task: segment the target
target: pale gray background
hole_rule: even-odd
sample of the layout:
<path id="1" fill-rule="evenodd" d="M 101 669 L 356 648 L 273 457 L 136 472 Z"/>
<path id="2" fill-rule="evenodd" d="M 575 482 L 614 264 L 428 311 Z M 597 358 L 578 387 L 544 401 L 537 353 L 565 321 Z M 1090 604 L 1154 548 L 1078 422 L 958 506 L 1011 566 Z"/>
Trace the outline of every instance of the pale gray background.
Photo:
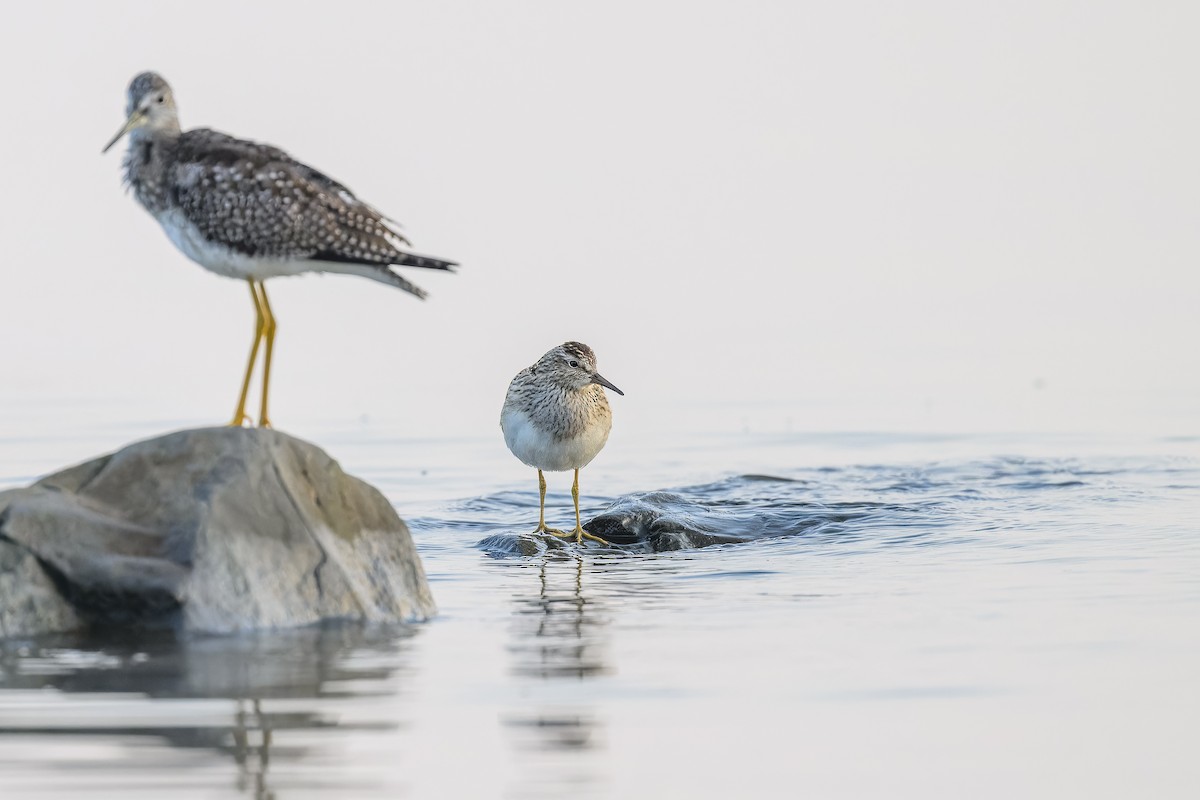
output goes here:
<path id="1" fill-rule="evenodd" d="M 0 37 L 4 111 L 0 334 L 4 355 L 0 429 L 17 432 L 38 414 L 60 414 L 62 425 L 95 425 L 137 414 L 169 425 L 223 423 L 231 413 L 250 336 L 253 314 L 244 285 L 211 275 L 186 260 L 120 186 L 120 154 L 98 152 L 122 121 L 126 82 L 141 69 L 157 69 L 174 84 L 185 127 L 204 125 L 277 144 L 338 178 L 404 224 L 418 250 L 463 262 L 459 276 L 407 272 L 433 294 L 426 304 L 361 278 L 307 277 L 269 283 L 280 325 L 273 409 L 276 425 L 303 434 L 310 421 L 371 420 L 403 433 L 493 434 L 507 380 L 553 344 L 574 337 L 596 348 L 603 372 L 629 395 L 616 399 L 617 439 L 662 430 L 1111 430 L 1194 432 L 1200 419 L 1198 223 L 1197 7 L 1194 3 L 1039 2 L 659 3 L 30 3 L 7 6 Z"/>
<path id="2" fill-rule="evenodd" d="M 957 465 L 996 448 L 1028 457 L 1084 452 L 1067 470 L 1104 468 L 1112 439 L 1200 433 L 1200 307 L 1199 6 L 1195 2 L 463 3 L 7 3 L 0 18 L 0 226 L 0 481 L 15 483 L 171 428 L 226 422 L 232 411 L 253 323 L 246 287 L 190 264 L 120 186 L 120 154 L 98 152 L 123 121 L 125 85 L 141 69 L 158 69 L 175 85 L 183 120 L 275 143 L 327 171 L 402 222 L 421 251 L 462 260 L 459 276 L 406 273 L 433 293 L 426 304 L 381 285 L 349 277 L 279 279 L 268 284 L 281 323 L 273 408 L 277 426 L 325 445 L 352 470 L 382 485 L 408 518 L 480 520 L 535 493 L 534 473 L 506 453 L 496 424 L 506 384 L 517 370 L 566 337 L 593 344 L 605 374 L 623 389 L 609 446 L 583 476 L 585 508 L 622 493 L 873 459 Z M 412 786 L 412 796 L 485 796 L 498 785 L 582 798 L 589 777 L 613 796 L 767 796 L 803 786 L 818 795 L 1049 796 L 1166 796 L 1195 780 L 1195 558 L 1179 530 L 1184 482 L 1136 461 L 1112 481 L 1146 485 L 1147 497 L 1079 511 L 1080 494 L 1048 494 L 1028 530 L 941 550 L 866 543 L 863 558 L 791 558 L 789 549 L 712 551 L 677 573 L 669 560 L 590 561 L 580 586 L 617 679 L 567 685 L 514 675 L 529 634 L 516 620 L 539 586 L 471 549 L 480 528 L 418 531 L 444 615 L 420 634 L 394 695 L 337 704 L 329 720 L 397 722 L 348 737 L 280 734 L 279 744 L 311 749 L 302 763 L 271 762 L 287 793 L 366 779 Z M 61 737 L 53 749 L 34 736 L 8 741 L 9 783 L 165 786 L 198 762 L 147 738 Z M 602 747 L 573 757 L 521 748 L 508 723 L 546 708 L 598 717 Z M 136 697 L 40 695 L 17 703 L 37 725 L 122 724 Z M 1031 436 L 942 438 L 869 437 L 771 436 L 786 431 L 1035 431 Z M 168 727 L 215 720 L 210 707 L 155 702 Z M 568 523 L 567 475 L 553 474 L 550 521 Z M 576 577 L 551 565 L 552 592 L 563 598 Z M 702 432 L 751 430 L 718 448 Z M 1193 441 L 1148 447 L 1177 456 Z"/>

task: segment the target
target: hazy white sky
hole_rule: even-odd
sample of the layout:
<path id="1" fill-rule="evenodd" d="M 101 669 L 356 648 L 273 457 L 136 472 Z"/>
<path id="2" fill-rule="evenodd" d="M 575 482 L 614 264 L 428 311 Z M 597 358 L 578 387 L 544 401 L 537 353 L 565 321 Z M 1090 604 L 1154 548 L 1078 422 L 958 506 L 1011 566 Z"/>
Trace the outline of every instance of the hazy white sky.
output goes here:
<path id="1" fill-rule="evenodd" d="M 404 224 L 417 250 L 462 261 L 458 276 L 406 273 L 433 294 L 426 303 L 360 278 L 311 276 L 268 283 L 280 325 L 272 415 L 279 426 L 299 433 L 295 420 L 372 417 L 414 432 L 492 433 L 510 376 L 557 342 L 576 338 L 596 348 L 603 373 L 628 393 L 615 401 L 618 426 L 635 432 L 702 425 L 805 429 L 1143 429 L 1193 434 L 1200 425 L 1200 224 L 1198 5 L 1189 3 L 1035 1 L 1008 3 L 385 3 L 21 4 L 6 11 L 0 46 L 4 106 L 0 342 L 4 355 L 0 431 L 21 429 L 23 408 L 73 397 L 94 398 L 97 421 L 137 412 L 193 424 L 224 422 L 231 412 L 254 320 L 245 285 L 211 275 L 185 259 L 120 186 L 120 154 L 98 151 L 121 124 L 127 80 L 143 69 L 157 69 L 174 85 L 185 127 L 204 125 L 279 145 L 334 176 Z"/>

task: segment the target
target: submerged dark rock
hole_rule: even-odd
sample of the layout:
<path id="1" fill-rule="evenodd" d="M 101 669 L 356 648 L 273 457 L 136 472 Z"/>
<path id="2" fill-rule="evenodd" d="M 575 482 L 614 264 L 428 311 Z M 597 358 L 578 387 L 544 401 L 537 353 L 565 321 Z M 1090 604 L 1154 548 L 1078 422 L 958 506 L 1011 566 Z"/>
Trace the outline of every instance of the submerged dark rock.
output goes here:
<path id="1" fill-rule="evenodd" d="M 758 514 L 744 510 L 740 513 L 695 501 L 673 492 L 655 491 L 629 495 L 616 500 L 605 511 L 583 525 L 586 531 L 622 549 L 646 552 L 662 552 L 744 542 L 780 533 Z M 575 547 L 574 539 L 530 534 L 521 535 L 499 534 L 481 541 L 480 547 L 496 554 L 513 555 L 534 555 L 547 550 Z"/>
<path id="2" fill-rule="evenodd" d="M 189 632 L 218 632 L 303 625 L 329 619 L 400 621 L 424 619 L 434 612 L 434 604 L 408 529 L 382 494 L 364 482 L 345 474 L 333 459 L 313 445 L 272 430 L 215 428 L 185 431 L 130 445 L 122 450 L 49 476 L 29 487 L 0 493 L 0 636 L 70 629 L 89 622 L 173 626 Z"/>
<path id="3" fill-rule="evenodd" d="M 585 530 L 616 545 L 642 545 L 655 552 L 704 547 L 720 544 L 744 542 L 760 537 L 766 532 L 755 518 L 744 519 L 669 492 L 650 492 L 623 497 L 584 526 Z"/>

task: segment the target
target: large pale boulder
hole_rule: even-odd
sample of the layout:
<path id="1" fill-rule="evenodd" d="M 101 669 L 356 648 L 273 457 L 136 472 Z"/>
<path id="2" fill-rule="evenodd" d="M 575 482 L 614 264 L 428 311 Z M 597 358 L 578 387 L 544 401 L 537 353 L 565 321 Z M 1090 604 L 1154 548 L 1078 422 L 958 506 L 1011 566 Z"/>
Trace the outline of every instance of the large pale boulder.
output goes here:
<path id="1" fill-rule="evenodd" d="M 70 603 L 63 598 L 54 583 L 33 554 L 20 546 L 0 538 L 0 637 L 21 636 L 48 631 L 70 630 L 79 627 L 81 622 Z M 0 508 L 4 502 L 3 495 L 0 495 Z"/>
<path id="2" fill-rule="evenodd" d="M 374 487 L 348 475 L 320 448 L 278 432 L 259 429 L 215 428 L 185 431 L 130 445 L 122 450 L 50 476 L 27 488 L 0 493 L 0 636 L 66 629 L 90 622 L 175 625 L 188 632 L 217 632 L 303 625 L 325 620 L 407 621 L 424 619 L 434 612 L 434 604 L 408 529 L 389 503 Z"/>

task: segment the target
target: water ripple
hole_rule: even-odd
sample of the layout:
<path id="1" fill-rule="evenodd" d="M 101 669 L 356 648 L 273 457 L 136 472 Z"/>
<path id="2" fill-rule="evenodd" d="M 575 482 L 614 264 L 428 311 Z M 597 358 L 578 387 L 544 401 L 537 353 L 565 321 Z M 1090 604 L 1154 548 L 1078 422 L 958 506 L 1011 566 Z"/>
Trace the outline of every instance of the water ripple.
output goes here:
<path id="1" fill-rule="evenodd" d="M 749 473 L 694 486 L 631 493 L 612 500 L 583 527 L 626 552 L 663 552 L 777 539 L 798 539 L 817 545 L 925 546 L 971 540 L 970 529 L 980 536 L 1021 526 L 1021 511 L 1053 514 L 1060 500 L 1041 499 L 1048 493 L 1072 493 L 1074 503 L 1114 503 L 1138 498 L 1136 479 L 1176 468 L 1161 462 L 1151 465 L 1136 462 L 1002 457 L 990 460 L 912 465 L 866 465 L 812 468 L 789 474 Z M 493 556 L 534 555 L 574 547 L 573 542 L 511 530 L 527 526 L 538 501 L 535 493 L 506 491 L 467 500 L 450 508 L 447 517 L 420 519 L 416 525 L 484 534 L 478 546 Z"/>

